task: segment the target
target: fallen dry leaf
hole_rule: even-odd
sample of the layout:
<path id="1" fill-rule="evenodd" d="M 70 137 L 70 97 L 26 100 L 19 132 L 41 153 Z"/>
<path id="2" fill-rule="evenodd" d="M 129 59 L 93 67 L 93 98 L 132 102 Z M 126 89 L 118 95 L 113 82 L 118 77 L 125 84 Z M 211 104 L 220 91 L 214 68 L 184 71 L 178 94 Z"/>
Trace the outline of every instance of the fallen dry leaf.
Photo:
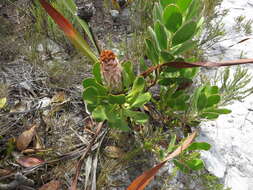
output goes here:
<path id="1" fill-rule="evenodd" d="M 4 107 L 7 101 L 6 97 L 2 98 L 0 98 L 0 109 Z"/>
<path id="2" fill-rule="evenodd" d="M 196 136 L 196 132 L 195 132 L 189 136 L 183 143 L 181 146 L 180 146 L 173 152 L 167 157 L 166 156 L 165 160 L 149 170 L 145 172 L 135 179 L 127 189 L 128 190 L 142 190 L 148 185 L 155 175 L 164 164 L 168 161 L 179 155 L 179 154 L 187 148 L 188 148 L 191 143 L 195 137 Z"/>
<path id="3" fill-rule="evenodd" d="M 108 156 L 110 158 L 122 158 L 124 154 L 124 151 L 118 147 L 114 146 L 106 146 L 104 150 L 107 157 Z"/>
<path id="4" fill-rule="evenodd" d="M 21 157 L 16 160 L 20 165 L 21 165 L 25 167 L 33 167 L 41 164 L 45 162 L 45 161 L 39 158 L 35 157 Z"/>
<path id="5" fill-rule="evenodd" d="M 60 181 L 56 180 L 53 180 L 49 182 L 50 183 L 44 184 L 41 188 L 40 186 L 39 190 L 59 190 L 60 188 Z"/>
<path id="6" fill-rule="evenodd" d="M 31 142 L 36 132 L 37 125 L 33 125 L 30 129 L 25 131 L 20 135 L 19 136 L 17 139 L 16 144 L 17 149 L 21 151 L 27 148 L 28 146 Z"/>
<path id="7" fill-rule="evenodd" d="M 9 169 L 0 169 L 0 177 L 1 177 L 11 174 L 13 171 Z"/>
<path id="8" fill-rule="evenodd" d="M 66 96 L 64 92 L 59 92 L 53 96 L 51 100 L 51 103 L 62 103 L 66 100 Z"/>

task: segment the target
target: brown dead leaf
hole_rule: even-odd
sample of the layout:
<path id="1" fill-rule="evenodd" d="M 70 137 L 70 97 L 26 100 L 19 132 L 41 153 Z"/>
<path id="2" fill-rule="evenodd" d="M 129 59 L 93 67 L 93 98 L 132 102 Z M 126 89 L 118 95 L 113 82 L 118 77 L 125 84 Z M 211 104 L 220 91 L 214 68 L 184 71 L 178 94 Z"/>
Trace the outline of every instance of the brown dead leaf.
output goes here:
<path id="1" fill-rule="evenodd" d="M 25 167 L 33 167 L 41 164 L 45 162 L 45 161 L 39 158 L 35 157 L 21 157 L 16 160 L 20 165 L 21 165 Z"/>
<path id="2" fill-rule="evenodd" d="M 191 143 L 195 137 L 196 136 L 196 132 L 195 132 L 188 137 L 187 138 L 181 146 L 180 146 L 173 152 L 167 157 L 166 156 L 165 160 L 149 170 L 145 172 L 135 179 L 127 189 L 128 190 L 143 190 L 150 182 L 162 166 L 168 161 L 179 155 L 179 154 L 187 148 L 188 148 Z"/>
<path id="3" fill-rule="evenodd" d="M 12 173 L 13 171 L 9 169 L 0 169 L 0 177 L 6 176 Z"/>
<path id="4" fill-rule="evenodd" d="M 27 148 L 28 146 L 31 142 L 36 132 L 37 125 L 33 125 L 30 129 L 25 131 L 20 135 L 19 136 L 17 139 L 16 144 L 17 149 L 21 151 Z"/>
<path id="5" fill-rule="evenodd" d="M 118 147 L 114 146 L 106 146 L 104 150 L 107 157 L 108 156 L 110 158 L 122 158 L 124 154 L 124 151 Z"/>
<path id="6" fill-rule="evenodd" d="M 66 100 L 66 96 L 64 92 L 59 92 L 53 96 L 51 100 L 51 103 L 62 103 Z"/>
<path id="7" fill-rule="evenodd" d="M 50 183 L 44 184 L 41 188 L 40 186 L 39 190 L 59 190 L 60 188 L 60 181 L 56 180 L 53 180 L 49 182 Z"/>

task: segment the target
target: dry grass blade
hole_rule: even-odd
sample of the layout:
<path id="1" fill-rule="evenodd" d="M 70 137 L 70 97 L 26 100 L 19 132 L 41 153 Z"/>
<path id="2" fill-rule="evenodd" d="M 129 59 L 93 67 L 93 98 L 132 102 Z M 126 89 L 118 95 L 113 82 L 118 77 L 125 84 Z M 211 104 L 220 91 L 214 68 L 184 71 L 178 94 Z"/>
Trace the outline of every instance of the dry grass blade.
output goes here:
<path id="1" fill-rule="evenodd" d="M 90 177 L 92 165 L 93 161 L 92 156 L 91 154 L 87 159 L 85 165 L 85 186 L 84 190 L 87 190 L 88 184 Z"/>
<path id="2" fill-rule="evenodd" d="M 149 183 L 153 178 L 155 175 L 164 164 L 168 161 L 179 155 L 179 154 L 187 148 L 188 148 L 191 143 L 195 137 L 196 136 L 196 132 L 195 132 L 189 136 L 183 143 L 181 146 L 180 146 L 173 152 L 167 157 L 166 158 L 165 160 L 154 167 L 147 171 L 146 171 L 134 180 L 131 185 L 126 189 L 128 190 L 143 190 Z"/>
<path id="3" fill-rule="evenodd" d="M 79 161 L 78 161 L 76 169 L 76 173 L 73 180 L 71 185 L 70 190 L 76 190 L 77 188 L 78 176 L 79 178 L 81 168 L 83 164 L 85 158 L 88 153 L 91 149 L 98 136 L 100 133 L 103 126 L 103 122 L 100 122 L 98 125 L 96 132 L 94 136 L 87 147 Z"/>
<path id="4" fill-rule="evenodd" d="M 16 145 L 17 149 L 21 151 L 27 148 L 28 146 L 31 142 L 36 133 L 36 131 L 37 125 L 33 125 L 30 129 L 25 131 L 17 138 Z"/>
<path id="5" fill-rule="evenodd" d="M 238 60 L 227 61 L 217 62 L 196 62 L 192 63 L 184 62 L 170 62 L 166 63 L 151 67 L 144 72 L 140 74 L 142 75 L 140 76 L 146 77 L 151 73 L 154 71 L 159 69 L 163 67 L 183 68 L 201 67 L 216 67 L 227 66 L 238 65 L 250 63 L 253 63 L 253 59 L 242 59 Z"/>

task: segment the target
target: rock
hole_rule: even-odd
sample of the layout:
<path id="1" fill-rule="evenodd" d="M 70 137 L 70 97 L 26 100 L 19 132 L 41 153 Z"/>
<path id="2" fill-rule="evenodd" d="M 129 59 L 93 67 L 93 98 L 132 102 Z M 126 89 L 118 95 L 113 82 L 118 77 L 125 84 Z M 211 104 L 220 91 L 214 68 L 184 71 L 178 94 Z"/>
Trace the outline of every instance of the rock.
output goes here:
<path id="1" fill-rule="evenodd" d="M 228 115 L 222 115 L 215 121 L 211 121 L 201 124 L 200 136 L 196 139 L 199 141 L 204 141 L 209 143 L 213 146 L 210 151 L 205 151 L 201 153 L 202 157 L 205 161 L 207 170 L 211 173 L 219 177 L 226 187 L 230 187 L 234 190 L 253 190 L 253 130 L 253 112 L 251 111 L 253 107 L 253 97 L 252 95 L 240 102 L 235 102 L 231 105 L 227 106 L 227 108 L 232 110 L 232 113 Z M 233 29 L 235 22 L 235 18 L 241 15 L 246 15 L 246 19 L 253 19 L 252 8 L 250 4 L 253 3 L 252 0 L 239 1 L 229 0 L 224 0 L 221 5 L 221 9 L 230 9 L 229 13 L 224 18 L 225 28 L 227 32 L 225 37 L 227 40 L 214 44 L 214 50 L 209 50 L 213 56 L 209 56 L 209 61 L 214 61 L 220 59 L 219 55 L 222 55 L 222 60 L 226 60 L 239 59 L 242 49 L 246 57 L 243 58 L 252 58 L 253 54 L 252 50 L 253 44 L 253 40 L 249 40 L 231 47 L 232 45 L 241 40 L 246 38 L 245 34 L 236 32 Z M 253 75 L 253 69 L 252 65 L 248 65 L 249 71 Z M 249 87 L 253 86 L 253 80 L 249 86 Z M 231 68 L 233 73 L 234 68 Z"/>

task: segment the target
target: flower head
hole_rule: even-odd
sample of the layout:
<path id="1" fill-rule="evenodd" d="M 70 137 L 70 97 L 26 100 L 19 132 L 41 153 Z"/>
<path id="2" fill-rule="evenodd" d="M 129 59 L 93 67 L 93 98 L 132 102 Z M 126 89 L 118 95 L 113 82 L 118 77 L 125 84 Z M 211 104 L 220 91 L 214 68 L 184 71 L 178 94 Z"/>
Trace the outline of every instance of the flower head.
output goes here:
<path id="1" fill-rule="evenodd" d="M 115 54 L 110 50 L 103 50 L 100 55 L 101 69 L 102 74 L 104 79 L 105 84 L 109 87 L 111 91 L 116 92 L 120 92 L 118 91 L 122 90 L 122 69 L 120 64 Z"/>

